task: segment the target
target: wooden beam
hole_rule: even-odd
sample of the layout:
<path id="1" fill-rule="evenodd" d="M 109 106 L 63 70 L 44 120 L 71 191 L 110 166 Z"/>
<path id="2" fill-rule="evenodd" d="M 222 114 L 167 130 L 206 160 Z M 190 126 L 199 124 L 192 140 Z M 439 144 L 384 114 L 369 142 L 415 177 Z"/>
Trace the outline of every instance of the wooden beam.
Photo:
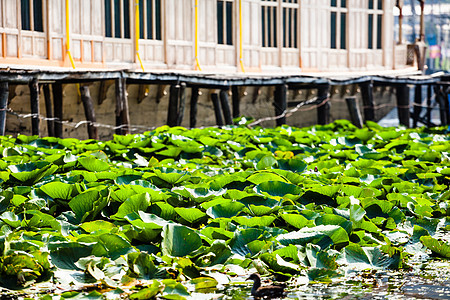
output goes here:
<path id="1" fill-rule="evenodd" d="M 56 120 L 54 123 L 54 133 L 55 137 L 62 138 L 63 138 L 63 128 L 62 124 L 63 118 L 63 91 L 62 84 L 60 83 L 54 83 L 53 85 L 52 83 L 53 103 L 53 109 L 54 113 L 53 113 Z"/>
<path id="2" fill-rule="evenodd" d="M 107 92 L 110 85 L 114 83 L 114 80 L 101 80 L 100 83 L 99 87 L 99 91 L 97 101 L 98 105 L 101 105 L 106 98 L 107 100 Z"/>
<path id="3" fill-rule="evenodd" d="M 410 126 L 410 115 L 409 100 L 409 96 L 410 94 L 408 85 L 404 84 L 397 86 L 397 106 L 399 121 L 400 124 L 406 126 L 408 129 Z"/>
<path id="4" fill-rule="evenodd" d="M 232 86 L 232 104 L 233 118 L 237 118 L 240 117 L 240 98 L 239 87 L 237 86 Z"/>
<path id="5" fill-rule="evenodd" d="M 172 126 L 170 127 L 177 126 L 178 122 L 178 112 L 179 102 L 180 88 L 181 88 L 179 84 L 173 85 L 171 85 L 170 89 L 169 104 L 168 108 L 167 125 Z"/>
<path id="6" fill-rule="evenodd" d="M 82 103 L 83 103 L 86 120 L 89 122 L 87 128 L 88 126 L 88 135 L 90 139 L 94 139 L 98 140 L 98 131 L 96 125 L 95 127 L 96 119 L 94 105 L 90 95 L 89 87 L 87 86 L 81 86 L 80 88 Z"/>
<path id="7" fill-rule="evenodd" d="M 221 108 L 220 106 L 219 97 L 217 93 L 211 93 L 211 99 L 213 104 L 215 115 L 216 120 L 216 124 L 219 126 L 223 126 L 224 124 L 224 122 L 222 116 Z"/>
<path id="8" fill-rule="evenodd" d="M 40 134 L 40 130 L 39 126 L 40 124 L 39 113 L 39 83 L 37 79 L 33 79 L 29 84 L 30 96 L 30 105 L 32 117 L 31 118 L 32 131 L 32 135 L 38 135 Z"/>
<path id="9" fill-rule="evenodd" d="M 317 97 L 320 104 L 317 108 L 318 124 L 321 125 L 329 124 L 331 119 L 330 114 L 331 105 L 329 101 L 329 94 L 330 86 L 327 84 L 319 87 L 318 88 L 318 92 Z"/>
<path id="10" fill-rule="evenodd" d="M 166 89 L 166 85 L 158 85 L 158 89 L 156 99 L 156 103 L 158 103 L 159 104 L 161 100 L 167 93 L 165 90 Z"/>
<path id="11" fill-rule="evenodd" d="M 415 129 L 418 125 L 419 120 L 422 109 L 422 85 L 418 84 L 416 86 L 415 84 L 414 95 L 414 99 L 413 118 L 413 126 Z"/>
<path id="12" fill-rule="evenodd" d="M 5 135 L 6 125 L 6 112 L 8 104 L 9 90 L 9 83 L 7 82 L 0 82 L 0 135 L 3 136 Z"/>
<path id="13" fill-rule="evenodd" d="M 181 124 L 183 120 L 186 102 L 186 82 L 185 84 L 184 82 L 180 84 L 179 99 L 179 103 L 177 121 L 177 126 L 181 126 Z"/>
<path id="14" fill-rule="evenodd" d="M 287 93 L 288 87 L 285 83 L 281 85 L 277 85 L 274 92 L 274 97 L 275 115 L 276 117 L 280 116 L 286 111 L 287 107 Z M 276 121 L 276 125 L 279 126 L 286 124 L 286 118 L 284 115 L 283 117 L 277 118 Z"/>
<path id="15" fill-rule="evenodd" d="M 197 87 L 193 87 L 191 91 L 190 110 L 190 126 L 191 128 L 195 128 L 196 126 L 196 121 L 198 106 L 199 88 Z"/>
<path id="16" fill-rule="evenodd" d="M 233 124 L 233 120 L 231 115 L 231 111 L 228 98 L 228 91 L 226 90 L 221 90 L 220 93 L 220 101 L 222 110 L 226 125 L 231 125 Z"/>
<path id="17" fill-rule="evenodd" d="M 44 84 L 43 86 L 45 105 L 47 121 L 48 132 L 48 136 L 55 136 L 54 124 L 53 115 L 52 98 L 51 100 L 50 88 L 49 84 Z"/>
<path id="18" fill-rule="evenodd" d="M 374 82 L 370 81 L 369 82 L 365 82 L 360 84 L 361 94 L 362 95 L 363 107 L 364 120 L 367 121 L 375 121 L 375 111 L 374 107 L 373 88 L 373 83 Z"/>
<path id="19" fill-rule="evenodd" d="M 137 96 L 138 103 L 141 103 L 148 95 L 149 88 L 148 85 L 143 84 L 139 84 L 138 93 L 138 98 Z"/>
<path id="20" fill-rule="evenodd" d="M 360 110 L 357 104 L 356 97 L 348 97 L 344 100 L 346 100 L 347 106 L 349 111 L 350 117 L 352 124 L 353 124 L 359 128 L 363 128 L 363 124 Z"/>

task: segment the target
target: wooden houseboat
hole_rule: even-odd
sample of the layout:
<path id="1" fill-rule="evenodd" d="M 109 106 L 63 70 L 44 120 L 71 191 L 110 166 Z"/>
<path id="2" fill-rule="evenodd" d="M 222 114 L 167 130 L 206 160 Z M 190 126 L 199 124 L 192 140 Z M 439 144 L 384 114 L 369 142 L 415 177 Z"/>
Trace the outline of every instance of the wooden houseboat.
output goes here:
<path id="1" fill-rule="evenodd" d="M 376 120 L 396 105 L 399 109 L 400 123 L 410 126 L 409 86 L 415 85 L 418 104 L 421 100 L 421 88 L 427 86 L 431 100 L 431 88 L 439 81 L 439 77 L 404 77 L 421 68 L 420 49 L 394 40 L 394 7 L 402 9 L 402 0 L 384 0 L 0 0 L 0 134 L 35 134 L 66 137 L 109 139 L 115 133 L 139 132 L 166 124 L 189 127 L 231 124 L 233 117 L 246 116 L 261 120 L 254 124 L 269 126 L 285 124 L 303 126 L 351 117 L 346 105 L 347 97 L 363 110 L 364 120 Z M 415 123 L 425 121 L 415 109 Z M 317 114 L 301 111 L 316 108 Z"/>
<path id="2" fill-rule="evenodd" d="M 159 70 L 197 70 L 216 72 L 285 72 L 387 70 L 407 67 L 406 45 L 398 45 L 394 39 L 394 21 L 393 10 L 396 4 L 395 0 L 1 0 L 0 5 L 0 64 L 11 66 L 21 65 L 30 68 L 53 67 L 66 67 L 98 69 Z"/>

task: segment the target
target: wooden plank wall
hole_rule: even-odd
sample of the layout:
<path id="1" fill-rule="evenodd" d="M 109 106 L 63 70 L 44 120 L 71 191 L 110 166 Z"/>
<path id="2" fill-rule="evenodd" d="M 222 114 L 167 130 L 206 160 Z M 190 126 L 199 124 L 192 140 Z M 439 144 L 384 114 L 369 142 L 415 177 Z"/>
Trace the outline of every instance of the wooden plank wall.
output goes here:
<path id="1" fill-rule="evenodd" d="M 383 49 L 368 49 L 367 41 L 368 19 L 368 0 L 347 0 L 347 49 L 330 49 L 330 10 L 330 0 L 299 0 L 297 4 L 279 1 L 242 0 L 242 34 L 243 60 L 246 71 L 270 71 L 297 70 L 314 71 L 390 69 L 402 67 L 403 48 L 396 50 L 393 33 L 394 20 L 393 15 L 394 0 L 383 0 L 384 9 L 383 22 Z M 50 61 L 54 65 L 69 66 L 65 46 L 65 0 L 44 0 L 44 32 L 18 30 L 21 26 L 20 0 L 0 1 L 0 57 L 17 59 L 2 61 L 29 64 L 31 59 L 42 65 Z M 110 67 L 139 68 L 135 53 L 134 19 L 135 5 L 133 0 L 129 1 L 131 38 L 108 38 L 104 36 L 105 26 L 104 22 L 105 14 L 104 1 L 94 0 L 70 0 L 70 13 L 71 51 L 77 67 Z M 161 0 L 161 39 L 140 39 L 140 54 L 146 69 L 170 69 L 191 70 L 195 68 L 195 29 L 194 22 L 195 0 Z M 233 1 L 233 45 L 217 45 L 217 0 L 200 0 L 198 10 L 198 43 L 199 62 L 204 70 L 239 72 L 239 0 Z M 262 47 L 261 5 L 277 6 L 277 47 Z M 283 46 L 282 30 L 283 26 L 282 9 L 298 7 L 297 47 L 288 48 Z"/>

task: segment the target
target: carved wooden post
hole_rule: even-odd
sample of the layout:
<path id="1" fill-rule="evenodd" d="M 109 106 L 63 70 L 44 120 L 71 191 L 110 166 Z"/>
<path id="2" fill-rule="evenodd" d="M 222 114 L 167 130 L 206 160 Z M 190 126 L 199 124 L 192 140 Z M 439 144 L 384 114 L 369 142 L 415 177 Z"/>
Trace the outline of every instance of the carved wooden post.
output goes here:
<path id="1" fill-rule="evenodd" d="M 9 83 L 7 82 L 0 82 L 0 135 L 3 136 L 5 135 L 6 125 L 6 112 L 8 103 L 9 91 Z"/>
<path id="2" fill-rule="evenodd" d="M 55 83 L 52 85 L 53 101 L 53 113 L 56 120 L 54 123 L 54 133 L 55 137 L 62 138 L 63 136 L 63 129 L 62 125 L 63 115 L 63 93 L 62 84 L 60 83 Z"/>
<path id="3" fill-rule="evenodd" d="M 324 85 L 323 85 L 318 88 L 318 93 L 317 97 L 320 104 L 319 105 L 317 109 L 318 120 L 318 124 L 322 125 L 329 124 L 330 122 L 330 113 L 331 105 L 329 101 L 328 102 L 329 95 L 329 91 L 330 87 L 328 84 Z"/>
<path id="4" fill-rule="evenodd" d="M 39 112 L 39 84 L 37 79 L 35 78 L 29 83 L 30 95 L 30 100 L 31 112 L 32 116 L 31 119 L 32 131 L 32 135 L 38 135 L 40 134 L 40 130 L 39 125 L 40 125 Z"/>
<path id="5" fill-rule="evenodd" d="M 94 105 L 90 95 L 89 87 L 87 86 L 82 86 L 80 89 L 81 94 L 81 98 L 83 103 L 85 114 L 87 121 L 89 121 L 88 126 L 88 134 L 90 139 L 94 139 L 98 140 L 98 131 L 96 125 L 95 127 L 96 119 Z"/>
<path id="6" fill-rule="evenodd" d="M 287 92 L 288 88 L 286 84 L 283 84 L 281 85 L 276 86 L 274 94 L 274 96 L 275 116 L 280 116 L 286 111 L 287 107 Z M 276 120 L 276 125 L 279 126 L 286 124 L 286 117 L 284 116 L 277 119 Z"/>

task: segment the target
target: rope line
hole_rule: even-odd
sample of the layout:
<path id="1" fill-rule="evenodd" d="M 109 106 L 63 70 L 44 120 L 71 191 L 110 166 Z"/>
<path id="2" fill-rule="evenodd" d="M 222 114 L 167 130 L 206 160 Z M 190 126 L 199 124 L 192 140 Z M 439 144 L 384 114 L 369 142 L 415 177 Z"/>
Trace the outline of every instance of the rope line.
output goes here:
<path id="1" fill-rule="evenodd" d="M 66 120 L 61 120 L 55 116 L 50 118 L 39 114 L 34 114 L 30 113 L 24 114 L 16 112 L 10 108 L 2 108 L 0 112 L 4 111 L 21 119 L 36 118 L 43 121 L 51 121 L 62 124 L 62 125 L 76 129 L 84 125 L 109 129 L 113 131 L 120 129 L 126 129 L 132 132 L 152 131 L 160 126 L 132 125 L 127 124 L 117 125 L 112 125 L 84 120 L 78 122 L 74 122 Z M 275 121 L 284 117 L 288 118 L 297 112 L 303 112 L 313 110 L 330 102 L 334 102 L 343 103 L 347 101 L 339 99 L 331 99 L 329 96 L 325 99 L 317 97 L 300 102 L 293 109 L 286 109 L 281 115 L 260 118 L 247 125 L 249 127 L 253 127 L 267 121 Z M 436 101 L 430 106 L 424 104 L 425 101 L 420 104 L 418 103 L 412 103 L 409 105 L 384 104 L 369 106 L 365 105 L 359 106 L 363 109 L 372 109 L 377 110 L 388 107 L 403 109 L 409 109 L 413 107 L 418 107 L 426 109 L 435 109 L 437 105 Z M 216 125 L 217 126 L 206 126 L 209 127 L 221 127 Z M 197 127 L 200 128 L 207 128 L 205 127 Z M 430 99 L 433 100 L 434 96 Z"/>

